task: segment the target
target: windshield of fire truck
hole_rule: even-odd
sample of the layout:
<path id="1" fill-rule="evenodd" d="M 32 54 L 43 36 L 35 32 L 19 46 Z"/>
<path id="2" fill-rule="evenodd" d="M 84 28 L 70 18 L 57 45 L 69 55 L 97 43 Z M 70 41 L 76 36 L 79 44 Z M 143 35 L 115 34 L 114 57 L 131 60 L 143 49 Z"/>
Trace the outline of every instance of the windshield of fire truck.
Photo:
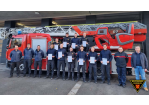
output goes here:
<path id="1" fill-rule="evenodd" d="M 19 46 L 17 47 L 21 47 L 22 42 L 22 38 L 15 38 L 11 40 L 11 46 L 9 47 L 14 48 L 16 44 L 17 45 Z"/>
<path id="2" fill-rule="evenodd" d="M 108 31 L 112 38 L 115 39 L 115 35 L 118 33 L 124 33 L 124 30 L 120 29 L 122 28 L 116 27 L 112 27 L 107 29 L 109 30 Z"/>

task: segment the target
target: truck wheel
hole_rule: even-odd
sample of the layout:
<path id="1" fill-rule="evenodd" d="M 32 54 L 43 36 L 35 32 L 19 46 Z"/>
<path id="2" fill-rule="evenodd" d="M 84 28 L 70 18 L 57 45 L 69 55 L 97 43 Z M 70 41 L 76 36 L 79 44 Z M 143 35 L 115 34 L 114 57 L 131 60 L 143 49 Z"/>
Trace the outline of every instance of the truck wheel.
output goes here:
<path id="1" fill-rule="evenodd" d="M 19 66 L 20 73 L 24 74 L 23 73 L 24 69 L 24 64 L 22 60 Z"/>
<path id="2" fill-rule="evenodd" d="M 101 79 L 102 74 L 101 73 L 101 69 L 97 69 L 97 79 Z M 92 78 L 94 81 L 94 73 L 92 71 Z"/>

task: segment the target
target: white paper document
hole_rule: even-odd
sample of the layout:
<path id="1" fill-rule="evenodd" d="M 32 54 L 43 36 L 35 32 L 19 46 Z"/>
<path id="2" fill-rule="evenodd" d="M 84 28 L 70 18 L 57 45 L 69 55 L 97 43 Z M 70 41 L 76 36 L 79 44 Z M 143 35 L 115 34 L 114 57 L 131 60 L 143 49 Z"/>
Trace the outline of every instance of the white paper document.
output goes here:
<path id="1" fill-rule="evenodd" d="M 72 56 L 68 56 L 68 62 L 72 62 Z"/>
<path id="2" fill-rule="evenodd" d="M 76 43 L 72 43 L 72 48 L 75 49 L 75 47 Z"/>
<path id="3" fill-rule="evenodd" d="M 95 62 L 95 57 L 90 57 L 90 63 L 94 64 Z"/>
<path id="4" fill-rule="evenodd" d="M 86 47 L 86 41 L 82 41 L 83 47 Z"/>
<path id="5" fill-rule="evenodd" d="M 107 65 L 107 58 L 102 58 L 103 64 L 103 65 Z"/>
<path id="6" fill-rule="evenodd" d="M 63 47 L 67 47 L 67 42 L 63 42 Z"/>
<path id="7" fill-rule="evenodd" d="M 62 52 L 58 52 L 58 58 L 62 58 Z"/>
<path id="8" fill-rule="evenodd" d="M 83 65 L 83 59 L 79 59 L 79 65 Z"/>
<path id="9" fill-rule="evenodd" d="M 48 60 L 52 60 L 52 54 L 48 54 Z"/>
<path id="10" fill-rule="evenodd" d="M 59 45 L 55 44 L 54 49 L 57 50 L 58 50 L 58 46 Z"/>

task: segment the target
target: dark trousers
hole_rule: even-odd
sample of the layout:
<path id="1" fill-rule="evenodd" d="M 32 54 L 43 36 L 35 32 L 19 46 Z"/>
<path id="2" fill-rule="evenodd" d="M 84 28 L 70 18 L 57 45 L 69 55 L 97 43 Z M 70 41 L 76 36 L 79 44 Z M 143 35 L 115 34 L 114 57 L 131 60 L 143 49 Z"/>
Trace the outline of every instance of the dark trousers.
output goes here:
<path id="1" fill-rule="evenodd" d="M 74 79 L 74 65 L 75 65 L 74 61 L 72 62 L 68 62 L 68 78 L 70 78 L 70 75 L 72 71 L 72 79 Z"/>
<path id="2" fill-rule="evenodd" d="M 89 64 L 89 80 L 91 80 L 92 76 L 92 69 L 94 73 L 94 81 L 97 82 L 97 65 L 95 64 Z"/>
<path id="3" fill-rule="evenodd" d="M 87 52 L 89 51 L 89 44 L 86 44 L 86 47 L 84 47 L 84 51 Z"/>
<path id="4" fill-rule="evenodd" d="M 69 43 L 66 47 L 63 48 L 66 49 L 66 53 L 67 51 L 68 53 L 71 46 Z"/>
<path id="5" fill-rule="evenodd" d="M 108 64 L 106 65 L 101 64 L 102 77 L 102 81 L 105 81 L 105 71 L 107 74 L 107 78 L 109 83 L 110 81 L 110 63 L 106 63 Z"/>
<path id="6" fill-rule="evenodd" d="M 119 84 L 124 85 L 126 84 L 126 67 L 117 67 L 118 76 Z"/>
<path id="7" fill-rule="evenodd" d="M 62 64 L 63 76 L 61 77 L 65 78 L 65 60 L 58 60 L 58 65 L 57 76 L 59 79 L 60 73 L 60 68 Z"/>
<path id="8" fill-rule="evenodd" d="M 32 73 L 31 72 L 32 59 L 24 59 L 24 76 L 27 72 L 28 70 L 29 72 L 28 71 L 29 75 Z"/>
<path id="9" fill-rule="evenodd" d="M 54 60 L 48 60 L 47 67 L 47 76 L 49 76 L 51 70 L 51 77 L 53 77 L 54 73 Z"/>
<path id="10" fill-rule="evenodd" d="M 79 64 L 78 62 L 77 73 L 77 79 L 80 79 L 80 70 L 82 67 L 83 79 L 85 80 L 86 79 L 85 68 L 85 63 L 82 64 L 84 65 L 79 65 Z"/>
<path id="11" fill-rule="evenodd" d="M 55 56 L 54 63 L 55 61 L 54 66 L 57 71 L 58 69 L 58 60 Z"/>
<path id="12" fill-rule="evenodd" d="M 34 64 L 34 68 L 35 68 L 34 72 L 34 76 L 38 75 L 37 74 L 37 66 L 39 66 L 39 76 L 41 76 L 42 72 L 42 61 L 35 61 Z"/>
<path id="13" fill-rule="evenodd" d="M 20 73 L 19 67 L 20 63 L 21 62 L 12 62 L 11 65 L 10 76 L 13 76 L 14 69 L 16 66 L 17 75 L 21 74 Z"/>
<path id="14" fill-rule="evenodd" d="M 75 52 L 78 52 L 80 47 L 79 46 L 79 45 L 75 47 L 76 48 L 72 50 Z"/>

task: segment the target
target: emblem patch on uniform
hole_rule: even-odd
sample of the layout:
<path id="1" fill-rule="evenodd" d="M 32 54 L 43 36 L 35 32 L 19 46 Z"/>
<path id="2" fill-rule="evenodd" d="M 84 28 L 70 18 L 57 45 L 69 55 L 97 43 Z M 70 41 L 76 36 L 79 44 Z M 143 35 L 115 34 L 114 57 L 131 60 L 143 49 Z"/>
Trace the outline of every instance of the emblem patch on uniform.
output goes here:
<path id="1" fill-rule="evenodd" d="M 138 93 L 141 88 L 146 80 L 130 80 L 131 83 L 134 88 L 137 92 Z"/>

